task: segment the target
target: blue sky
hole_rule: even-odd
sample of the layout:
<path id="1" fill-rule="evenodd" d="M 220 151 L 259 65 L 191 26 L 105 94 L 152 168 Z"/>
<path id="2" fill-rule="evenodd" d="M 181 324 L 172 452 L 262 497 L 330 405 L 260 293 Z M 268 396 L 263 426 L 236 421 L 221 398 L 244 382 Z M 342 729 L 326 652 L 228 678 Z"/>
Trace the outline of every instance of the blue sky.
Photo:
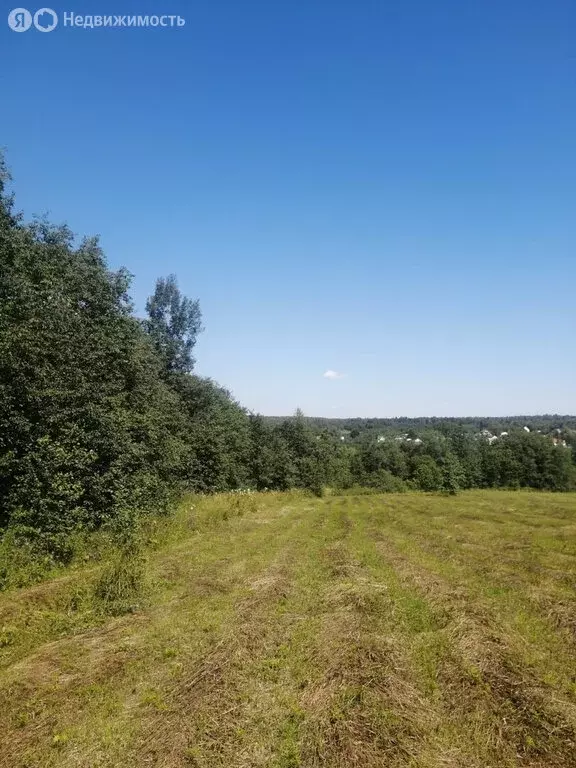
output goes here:
<path id="1" fill-rule="evenodd" d="M 576 7 L 571 0 L 400 1 L 352 0 L 239 0 L 93 2 L 51 5 L 60 14 L 181 14 L 187 25 L 176 29 L 70 29 L 16 34 L 2 21 L 0 140 L 14 175 L 18 206 L 28 215 L 45 212 L 82 235 L 99 233 L 111 267 L 125 266 L 134 274 L 133 295 L 140 312 L 157 276 L 177 273 L 182 291 L 200 300 L 206 328 L 197 345 L 197 371 L 222 383 L 248 408 L 268 414 L 288 414 L 298 406 L 311 416 L 459 415 L 576 412 L 576 42 Z"/>

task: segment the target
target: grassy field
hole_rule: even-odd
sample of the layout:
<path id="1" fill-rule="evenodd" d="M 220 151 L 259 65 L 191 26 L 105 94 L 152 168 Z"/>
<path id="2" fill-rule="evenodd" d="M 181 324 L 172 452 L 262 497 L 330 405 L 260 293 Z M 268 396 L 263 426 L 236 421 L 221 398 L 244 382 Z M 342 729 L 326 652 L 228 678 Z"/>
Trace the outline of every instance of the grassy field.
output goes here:
<path id="1" fill-rule="evenodd" d="M 123 616 L 109 616 L 92 599 L 101 566 L 86 567 L 36 586 L 0 595 L 0 765 L 4 767 L 97 766 L 227 767 L 268 766 L 272 768 L 406 766 L 426 768 L 509 766 L 576 767 L 576 494 L 471 492 L 452 497 L 417 494 L 313 498 L 295 494 L 265 494 L 239 500 L 227 495 L 186 503 L 172 524 L 163 527 L 146 559 L 146 592 Z"/>

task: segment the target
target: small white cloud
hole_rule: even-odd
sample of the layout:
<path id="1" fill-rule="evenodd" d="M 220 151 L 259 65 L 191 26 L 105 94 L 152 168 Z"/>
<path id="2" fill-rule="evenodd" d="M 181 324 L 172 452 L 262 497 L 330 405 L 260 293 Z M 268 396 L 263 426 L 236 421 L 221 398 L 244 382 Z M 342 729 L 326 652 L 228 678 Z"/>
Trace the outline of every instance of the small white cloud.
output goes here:
<path id="1" fill-rule="evenodd" d="M 325 371 L 323 375 L 323 377 L 328 379 L 331 380 L 335 380 L 343 378 L 346 375 L 333 370 L 328 369 L 330 370 Z"/>

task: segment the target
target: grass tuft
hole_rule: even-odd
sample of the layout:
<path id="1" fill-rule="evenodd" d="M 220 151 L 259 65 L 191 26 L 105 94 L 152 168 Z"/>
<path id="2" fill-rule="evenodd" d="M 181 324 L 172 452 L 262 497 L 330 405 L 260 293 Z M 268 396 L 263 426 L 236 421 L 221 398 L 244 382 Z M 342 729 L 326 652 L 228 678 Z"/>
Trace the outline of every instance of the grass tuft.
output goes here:
<path id="1" fill-rule="evenodd" d="M 94 589 L 94 597 L 105 613 L 115 616 L 135 612 L 141 608 L 146 591 L 146 558 L 140 547 L 135 544 L 128 544 L 106 565 L 96 582 Z"/>

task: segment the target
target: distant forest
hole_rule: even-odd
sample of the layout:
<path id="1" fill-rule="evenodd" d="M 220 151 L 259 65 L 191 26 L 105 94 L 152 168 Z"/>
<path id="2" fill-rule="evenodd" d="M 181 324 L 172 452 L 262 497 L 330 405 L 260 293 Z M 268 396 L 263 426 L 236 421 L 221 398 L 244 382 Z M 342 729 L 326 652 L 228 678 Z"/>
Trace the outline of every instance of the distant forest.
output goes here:
<path id="1" fill-rule="evenodd" d="M 129 530 L 141 516 L 167 512 L 184 491 L 208 493 L 227 490 L 304 488 L 321 495 L 325 488 L 400 492 L 410 489 L 454 493 L 467 488 L 530 488 L 564 491 L 576 488 L 576 416 L 449 419 L 307 419 L 300 413 L 288 418 L 263 417 L 246 411 L 223 387 L 194 373 L 194 347 L 202 329 L 200 303 L 181 294 L 175 276 L 159 278 L 147 302 L 145 319 L 136 317 L 130 295 L 131 275 L 125 270 L 111 271 L 95 237 L 77 243 L 69 228 L 38 219 L 28 224 L 15 209 L 5 166 L 0 167 L 0 528 L 4 537 L 61 562 L 72 557 L 74 537 L 103 527 L 118 531 Z"/>
<path id="2" fill-rule="evenodd" d="M 452 425 L 468 431 L 485 429 L 497 433 L 511 429 L 521 429 L 527 426 L 532 431 L 539 431 L 550 434 L 554 429 L 567 430 L 576 430 L 576 416 L 570 415 L 546 414 L 542 415 L 525 415 L 498 417 L 429 417 L 361 418 L 357 417 L 347 418 L 306 417 L 307 424 L 316 429 L 343 430 L 361 433 L 374 432 L 391 432 L 400 433 L 412 430 L 439 429 Z M 264 418 L 271 424 L 281 423 L 286 417 L 269 416 Z"/>

